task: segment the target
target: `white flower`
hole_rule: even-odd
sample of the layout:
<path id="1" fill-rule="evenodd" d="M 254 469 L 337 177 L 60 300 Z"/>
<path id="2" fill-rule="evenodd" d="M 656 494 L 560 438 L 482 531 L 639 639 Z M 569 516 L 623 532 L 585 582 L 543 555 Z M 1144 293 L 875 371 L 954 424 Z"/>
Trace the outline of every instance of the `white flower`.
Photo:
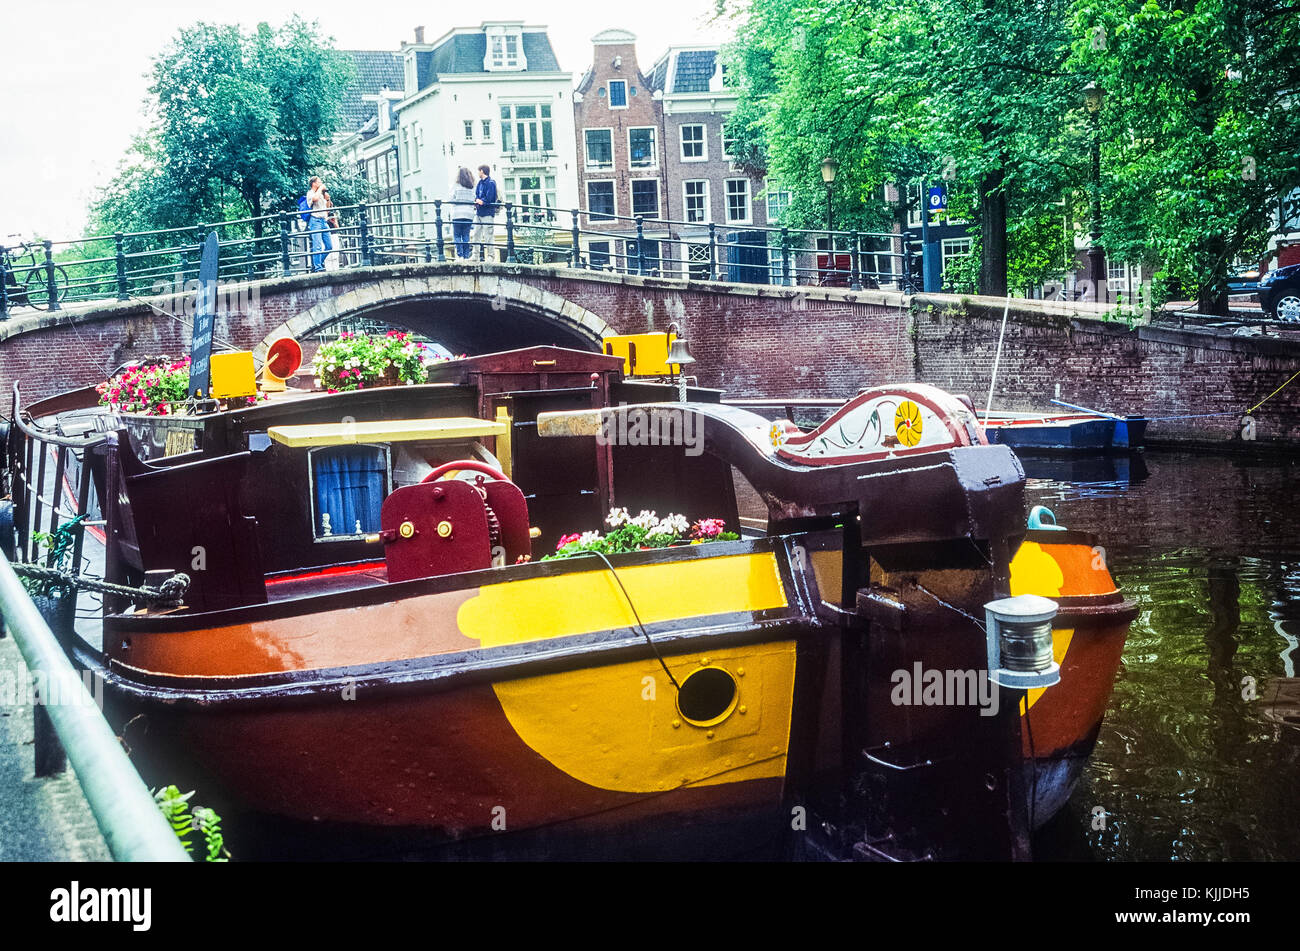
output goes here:
<path id="1" fill-rule="evenodd" d="M 589 531 L 582 533 L 578 540 L 578 543 L 584 545 L 599 541 L 602 537 L 600 533 L 595 531 Z"/>
<path id="2" fill-rule="evenodd" d="M 626 508 L 612 508 L 605 520 L 607 525 L 614 528 L 621 526 L 629 521 L 629 514 Z"/>
<path id="3" fill-rule="evenodd" d="M 683 515 L 677 514 L 670 514 L 659 522 L 659 530 L 664 533 L 670 533 L 678 535 L 685 534 L 689 529 L 690 525 L 687 519 Z"/>
<path id="4" fill-rule="evenodd" d="M 654 511 L 642 510 L 638 516 L 629 520 L 631 525 L 652 531 L 658 526 L 658 520 Z"/>

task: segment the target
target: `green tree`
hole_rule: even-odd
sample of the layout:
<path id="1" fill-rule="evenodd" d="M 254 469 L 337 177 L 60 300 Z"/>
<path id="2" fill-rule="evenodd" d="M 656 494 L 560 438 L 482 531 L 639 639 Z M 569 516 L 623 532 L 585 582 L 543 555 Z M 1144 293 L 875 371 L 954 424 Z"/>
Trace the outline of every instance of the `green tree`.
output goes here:
<path id="1" fill-rule="evenodd" d="M 738 39 L 725 54 L 738 75 L 743 101 L 729 124 L 747 162 L 764 167 L 794 191 L 793 216 L 803 224 L 815 223 L 820 187 L 816 171 L 823 153 L 839 158 L 837 219 L 865 227 L 878 226 L 887 216 L 879 188 L 886 180 L 971 182 L 975 191 L 974 218 L 980 224 L 980 289 L 985 293 L 1006 293 L 1009 262 L 1033 258 L 1007 241 L 1038 249 L 1055 238 L 1061 196 L 1081 184 L 1087 155 L 1079 150 L 1078 77 L 1065 66 L 1071 52 L 1063 0 L 1027 6 L 989 0 L 838 0 L 829 4 L 812 0 L 753 0 L 739 16 Z M 1019 268 L 1023 275 L 1042 267 Z"/>
<path id="2" fill-rule="evenodd" d="M 295 17 L 276 30 L 264 23 L 249 34 L 234 26 L 199 23 L 184 29 L 154 63 L 150 91 L 150 130 L 135 142 L 116 178 L 102 192 L 92 211 L 92 227 L 116 230 L 153 230 L 242 217 L 258 218 L 269 210 L 288 209 L 312 172 L 333 171 L 327 144 L 337 125 L 337 102 L 352 73 L 351 62 L 318 35 L 316 26 Z M 261 237 L 262 221 L 254 221 L 253 236 Z"/>
<path id="3" fill-rule="evenodd" d="M 1104 202 L 1103 245 L 1114 260 L 1157 260 L 1172 281 L 1195 292 L 1200 312 L 1228 315 L 1227 268 L 1240 257 L 1261 253 L 1275 224 L 1277 210 L 1300 184 L 1300 73 L 1295 57 L 1300 44 L 1300 10 L 1281 0 L 1078 0 L 1075 9 L 1075 60 L 1108 92 L 1102 110 Z"/>

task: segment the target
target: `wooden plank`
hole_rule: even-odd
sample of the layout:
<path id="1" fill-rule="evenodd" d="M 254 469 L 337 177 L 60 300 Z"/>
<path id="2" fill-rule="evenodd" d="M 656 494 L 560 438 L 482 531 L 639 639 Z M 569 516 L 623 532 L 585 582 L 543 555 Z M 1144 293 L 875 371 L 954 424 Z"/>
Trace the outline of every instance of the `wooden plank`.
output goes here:
<path id="1" fill-rule="evenodd" d="M 499 436 L 507 433 L 507 426 L 500 422 L 464 417 L 450 417 L 431 419 L 391 420 L 319 424 L 273 426 L 268 429 L 268 434 L 272 440 L 291 447 L 312 447 L 377 442 L 391 442 L 469 439 L 485 436 Z"/>

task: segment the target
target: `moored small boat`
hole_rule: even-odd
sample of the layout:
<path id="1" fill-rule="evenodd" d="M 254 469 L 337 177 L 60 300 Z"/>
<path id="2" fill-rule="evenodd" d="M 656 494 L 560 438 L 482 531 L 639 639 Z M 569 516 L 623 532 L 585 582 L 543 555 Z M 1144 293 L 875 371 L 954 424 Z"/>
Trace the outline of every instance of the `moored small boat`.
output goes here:
<path id="1" fill-rule="evenodd" d="M 980 413 L 980 421 L 990 442 L 1011 446 L 1018 449 L 1047 451 L 1098 452 L 1135 450 L 1143 448 L 1147 419 L 1139 416 L 1118 417 L 1086 412 L 1046 414 L 1003 412 Z"/>

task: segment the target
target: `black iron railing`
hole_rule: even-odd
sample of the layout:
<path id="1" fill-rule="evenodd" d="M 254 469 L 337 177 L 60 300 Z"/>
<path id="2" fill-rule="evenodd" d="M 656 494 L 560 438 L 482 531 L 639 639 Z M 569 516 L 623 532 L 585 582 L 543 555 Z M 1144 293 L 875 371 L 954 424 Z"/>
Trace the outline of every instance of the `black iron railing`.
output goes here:
<path id="1" fill-rule="evenodd" d="M 332 226 L 312 228 L 305 212 L 294 211 L 183 228 L 0 246 L 0 320 L 36 309 L 56 310 L 73 303 L 141 297 L 192 291 L 197 277 L 202 244 L 209 233 L 217 233 L 222 246 L 218 280 L 228 283 L 287 276 L 323 269 L 456 260 L 453 225 L 442 200 L 362 204 L 332 208 Z M 559 211 L 528 204 L 498 204 L 492 241 L 473 244 L 471 259 L 715 282 L 915 291 L 914 267 L 901 234 L 877 232 L 810 230 L 615 215 L 581 210 Z"/>

